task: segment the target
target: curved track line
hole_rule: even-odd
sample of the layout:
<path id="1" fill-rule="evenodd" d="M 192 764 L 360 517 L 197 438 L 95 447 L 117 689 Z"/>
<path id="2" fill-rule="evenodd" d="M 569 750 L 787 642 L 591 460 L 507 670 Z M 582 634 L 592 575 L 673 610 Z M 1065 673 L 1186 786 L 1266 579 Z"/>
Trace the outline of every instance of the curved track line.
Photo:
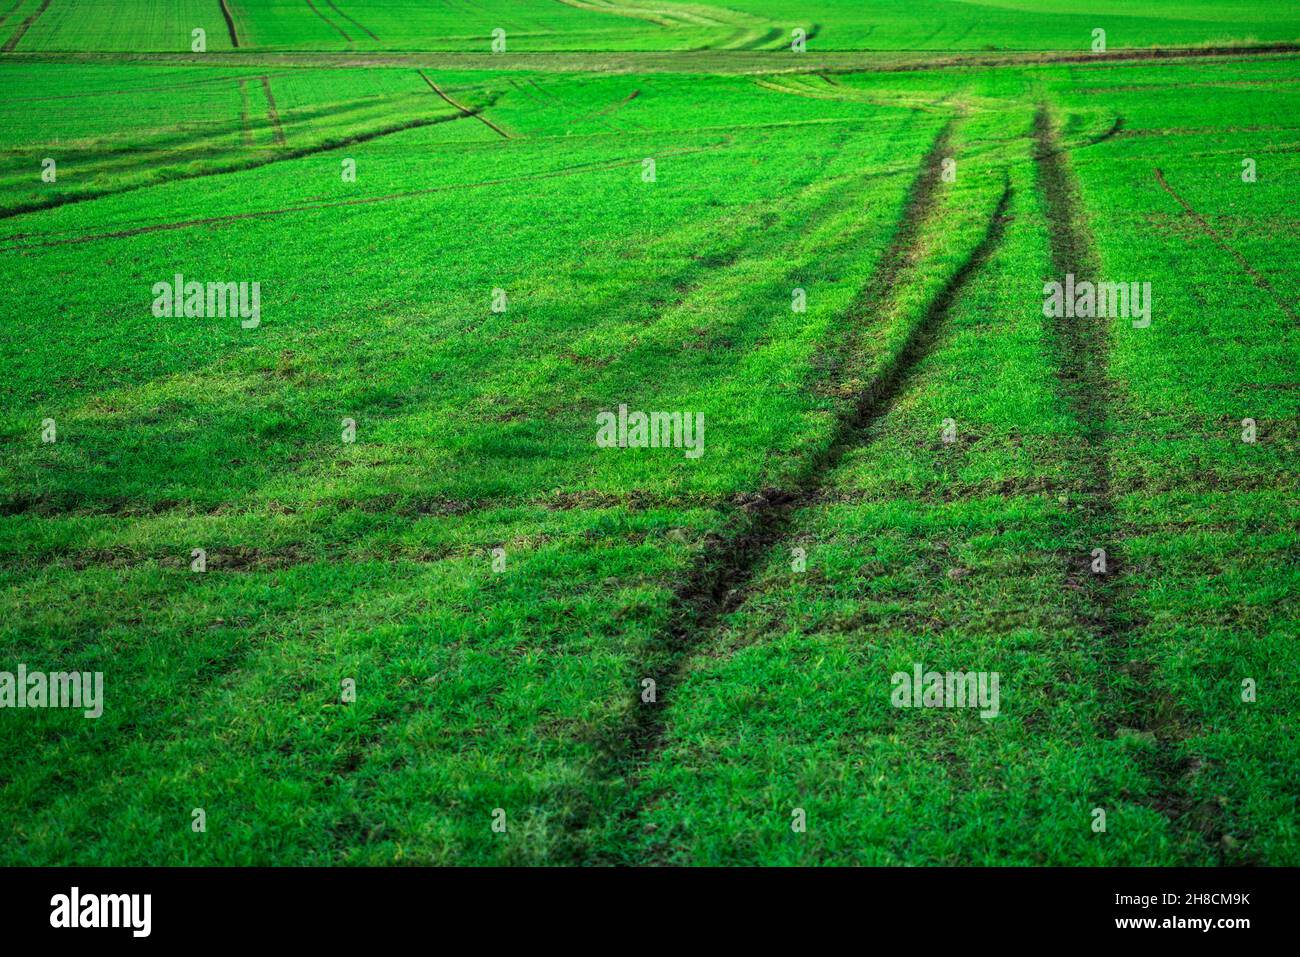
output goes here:
<path id="1" fill-rule="evenodd" d="M 753 38 L 747 42 L 741 44 L 735 49 L 747 50 L 751 50 L 763 48 L 768 44 L 775 43 L 782 39 L 783 31 L 778 27 L 773 27 L 761 36 Z"/>
<path id="2" fill-rule="evenodd" d="M 638 674 L 657 674 L 660 689 L 674 690 L 702 636 L 709 633 L 747 598 L 763 560 L 788 535 L 796 511 L 813 500 L 847 451 L 871 440 L 866 433 L 889 411 L 905 389 L 918 362 L 928 353 L 951 305 L 1001 240 L 1012 192 L 1009 180 L 980 242 L 942 288 L 892 357 L 886 359 L 876 378 L 855 393 L 836 422 L 831 441 L 813 457 L 804 476 L 792 490 L 768 489 L 740 506 L 689 570 L 685 585 L 674 595 L 667 625 L 648 648 Z M 935 215 L 941 156 L 947 151 L 952 122 L 943 127 L 923 159 L 898 228 L 875 273 L 850 309 L 849 321 L 891 302 L 899 277 L 913 254 L 921 229 Z M 625 724 L 610 730 L 602 748 L 600 773 L 605 780 L 633 781 L 662 745 L 667 729 L 665 701 L 650 707 L 634 707 Z M 642 808 L 637 806 L 624 811 L 619 827 L 630 833 Z M 601 849 L 579 846 L 573 850 L 585 861 L 604 862 Z M 580 831 L 587 823 L 580 811 L 571 828 Z"/>
<path id="3" fill-rule="evenodd" d="M 329 7 L 341 17 L 348 21 L 372 39 L 378 41 L 380 38 L 369 29 L 354 18 L 340 9 L 333 0 L 326 0 Z"/>
<path id="4" fill-rule="evenodd" d="M 463 119 L 460 115 L 431 118 L 419 118 L 376 130 L 357 134 L 340 140 L 329 140 L 313 146 L 278 152 L 274 155 L 224 167 L 201 171 L 164 180 L 135 184 L 114 190 L 59 198 L 50 202 L 0 212 L 0 220 L 44 211 L 62 206 L 94 201 L 180 181 L 237 173 L 315 154 L 344 148 L 415 128 Z M 79 241 L 79 236 L 41 242 L 26 243 L 13 241 L 27 238 L 35 234 L 19 234 L 8 238 L 6 244 L 0 245 L 0 249 L 13 249 L 66 244 Z"/>
<path id="5" fill-rule="evenodd" d="M 239 42 L 236 29 L 231 11 L 226 0 L 220 0 L 220 5 L 228 30 L 229 35 L 233 48 L 239 48 Z"/>
<path id="6" fill-rule="evenodd" d="M 507 132 L 476 110 L 471 110 L 454 100 L 448 95 L 433 81 L 427 76 L 423 70 L 416 71 L 425 82 L 437 95 L 464 115 L 476 118 L 503 137 L 507 139 L 511 138 Z"/>
<path id="7" fill-rule="evenodd" d="M 641 164 L 644 157 L 640 155 L 634 158 L 582 164 L 539 173 L 468 183 L 448 185 L 371 197 L 306 204 L 291 207 L 155 224 L 96 234 L 32 242 L 10 242 L 0 246 L 0 250 L 23 250 L 65 245 L 77 245 L 96 241 L 125 238 L 150 233 L 224 224 L 249 219 L 260 219 L 330 208 L 366 205 L 413 198 L 432 194 L 547 179 L 593 171 L 600 171 Z M 417 120 L 398 128 L 375 134 L 369 139 L 410 128 L 455 120 L 462 117 L 448 117 L 438 120 Z M 359 137 L 343 143 L 299 152 L 267 161 L 273 162 L 359 143 Z M 719 143 L 712 146 L 693 148 L 658 154 L 665 157 L 685 155 L 725 148 L 729 143 Z M 237 170 L 225 170 L 221 173 L 241 172 L 250 167 L 242 167 Z"/>
<path id="8" fill-rule="evenodd" d="M 751 49 L 757 43 L 766 42 L 773 31 L 780 37 L 780 30 L 766 20 L 732 9 L 695 4 L 668 3 L 657 7 L 633 5 L 625 0 L 557 0 L 562 4 L 581 10 L 636 19 L 669 29 L 688 28 L 731 31 L 734 35 L 719 47 L 701 47 L 697 49 Z"/>
<path id="9" fill-rule="evenodd" d="M 626 96 L 622 99 L 611 105 L 603 108 L 590 115 L 595 116 L 604 116 L 617 111 L 640 96 L 641 92 L 640 88 L 635 88 Z"/>
<path id="10" fill-rule="evenodd" d="M 825 83 L 826 89 L 820 90 L 798 76 L 780 77 L 773 79 L 758 77 L 753 82 L 763 89 L 811 99 L 844 102 L 866 103 L 874 106 L 948 115 L 952 111 L 938 108 L 928 103 L 893 101 L 872 96 L 867 92 L 832 81 L 829 75 L 817 74 Z"/>
<path id="11" fill-rule="evenodd" d="M 311 0 L 306 0 L 307 4 L 315 15 L 336 31 L 350 44 L 353 42 L 351 37 L 341 28 L 323 15 Z"/>
<path id="12" fill-rule="evenodd" d="M 1199 227 L 1222 249 L 1234 257 L 1245 272 L 1251 276 L 1257 286 L 1268 293 L 1293 323 L 1300 323 L 1294 307 L 1285 300 L 1261 273 L 1216 230 L 1168 182 L 1159 168 L 1154 168 L 1154 175 L 1159 184 L 1186 212 Z"/>
<path id="13" fill-rule="evenodd" d="M 788 536 L 797 510 L 812 504 L 847 452 L 874 441 L 869 432 L 892 411 L 911 383 L 918 364 L 929 354 L 954 303 L 1000 244 L 1008 219 L 1013 190 L 1008 179 L 979 243 L 939 291 L 893 361 L 886 366 L 881 377 L 856 397 L 850 416 L 838 424 L 836 440 L 819 459 L 807 484 L 789 497 L 768 491 L 749 507 L 760 510 L 749 536 L 714 559 L 722 574 L 698 618 L 688 604 L 683 617 L 684 625 L 671 631 L 674 648 L 669 684 L 670 688 L 678 682 L 699 639 L 691 637 L 715 631 L 722 619 L 740 608 L 751 595 L 763 559 Z M 639 708 L 635 715 L 647 715 L 654 725 L 649 752 L 657 751 L 667 728 L 663 703 L 653 708 Z M 633 769 L 643 766 L 648 756 L 645 751 L 633 758 Z"/>
<path id="14" fill-rule="evenodd" d="M 671 28 L 681 25 L 660 11 L 637 8 L 620 8 L 610 3 L 601 4 L 590 2 L 586 0 L 556 0 L 561 4 L 587 12 L 595 12 L 635 19 L 650 23 L 667 28 Z"/>

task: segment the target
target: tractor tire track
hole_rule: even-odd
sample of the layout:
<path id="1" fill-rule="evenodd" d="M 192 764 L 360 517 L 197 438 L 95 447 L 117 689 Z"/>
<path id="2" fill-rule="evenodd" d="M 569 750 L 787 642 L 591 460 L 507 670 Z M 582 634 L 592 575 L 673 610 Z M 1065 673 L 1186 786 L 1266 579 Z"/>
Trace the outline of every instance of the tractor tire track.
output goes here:
<path id="1" fill-rule="evenodd" d="M 641 164 L 643 156 L 575 165 L 556 170 L 468 183 L 455 184 L 362 198 L 305 204 L 297 206 L 145 225 L 101 233 L 29 242 L 10 242 L 0 245 L 0 250 L 24 250 L 125 238 L 151 233 L 225 224 L 250 219 L 261 219 L 323 209 L 374 204 L 414 198 L 450 191 L 459 191 L 547 179 Z M 197 174 L 193 177 L 239 172 L 271 163 L 335 149 L 420 126 L 459 120 L 464 117 L 458 115 L 434 119 L 419 119 L 369 135 L 353 137 L 345 141 L 292 152 L 236 168 Z M 117 195 L 156 184 L 143 184 L 115 193 L 78 197 L 32 209 L 6 213 L 0 219 L 56 206 L 102 198 L 107 195 Z M 730 143 L 720 143 L 711 146 L 692 148 L 659 154 L 663 156 L 679 156 L 725 148 Z"/>
<path id="2" fill-rule="evenodd" d="M 330 140 L 314 146 L 279 152 L 274 155 L 155 182 L 135 184 L 118 189 L 90 194 L 61 197 L 53 201 L 7 210 L 0 214 L 0 220 L 70 205 L 98 200 L 174 182 L 243 172 L 269 165 L 367 142 L 414 128 L 461 120 L 460 115 L 435 118 L 419 118 L 338 140 Z M 72 244 L 219 222 L 227 220 L 289 213 L 316 207 L 304 206 L 251 213 L 148 225 L 110 232 L 71 237 L 67 236 L 31 242 L 23 242 L 37 234 L 15 234 L 0 245 L 0 249 L 23 249 Z M 356 201 L 346 201 L 337 205 L 345 205 Z"/>
<path id="3" fill-rule="evenodd" d="M 257 146 L 253 138 L 260 126 L 249 121 L 250 111 L 246 81 L 255 77 L 236 80 L 241 102 L 239 119 L 216 130 L 155 140 L 156 145 L 118 148 L 82 156 L 86 170 L 97 174 L 135 173 L 148 166 L 162 167 L 187 154 L 197 160 L 212 161 L 211 165 L 201 169 L 185 170 L 178 166 L 170 168 L 171 176 L 148 181 L 126 183 L 109 188 L 55 196 L 6 208 L 0 205 L 0 220 L 159 186 L 165 183 L 239 172 L 367 141 L 415 127 L 462 119 L 460 114 L 416 119 L 374 129 L 341 135 L 329 135 L 308 146 L 282 150 L 272 145 Z M 242 146 L 267 154 L 259 158 L 215 145 L 211 137 L 239 133 Z M 341 117 L 355 108 L 345 103 L 328 110 L 299 112 L 299 116 L 308 122 L 312 116 Z M 0 241 L 10 243 L 31 238 L 35 233 L 12 233 Z M 194 143 L 203 148 L 193 150 Z"/>
<path id="4" fill-rule="evenodd" d="M 221 10 L 227 26 L 229 35 L 233 48 L 238 49 L 240 45 L 231 10 L 229 8 L 227 0 L 220 0 Z"/>
<path id="5" fill-rule="evenodd" d="M 835 424 L 833 438 L 811 461 L 794 489 L 767 489 L 741 503 L 723 530 L 710 536 L 682 586 L 673 596 L 666 626 L 648 649 L 639 673 L 655 678 L 659 692 L 673 693 L 703 636 L 715 631 L 725 617 L 739 608 L 750 594 L 763 563 L 776 545 L 789 537 L 796 511 L 814 502 L 845 453 L 871 440 L 869 433 L 904 392 L 918 363 L 930 352 L 952 303 L 1000 243 L 1012 194 L 1009 180 L 979 243 L 943 286 L 894 356 L 886 360 L 878 375 L 852 397 Z M 941 157 L 947 152 L 951 122 L 939 134 L 922 162 L 895 236 L 876 271 L 847 317 L 851 323 L 890 304 L 898 278 L 911 260 L 921 229 L 930 222 L 938 207 L 936 197 Z M 652 706 L 634 706 L 624 724 L 607 730 L 601 745 L 597 771 L 601 780 L 620 783 L 628 793 L 665 742 L 667 702 L 661 700 Z M 570 823 L 569 833 L 576 840 L 571 854 L 585 863 L 615 863 L 602 848 L 581 845 L 576 839 L 590 823 L 593 808 L 582 808 Z M 617 827 L 624 846 L 633 846 L 641 805 L 623 810 Z M 836 372 L 848 384 L 852 373 Z"/>
<path id="6" fill-rule="evenodd" d="M 791 235 L 804 235 L 821 216 L 837 217 L 850 212 L 861 195 L 855 190 L 839 188 L 848 177 L 836 176 L 820 178 L 814 176 L 793 192 L 781 197 L 762 213 L 727 216 L 729 247 L 690 257 L 701 269 L 689 264 L 660 277 L 659 288 L 674 293 L 661 299 L 643 286 L 613 299 L 604 310 L 607 314 L 622 315 L 644 303 L 648 293 L 655 302 L 656 321 L 688 299 L 715 287 L 729 275 L 742 275 L 751 263 L 782 253 Z M 612 494 L 595 490 L 572 490 L 533 500 L 538 507 L 559 511 L 589 508 L 624 508 L 636 513 L 669 502 L 691 502 L 698 507 L 726 509 L 750 504 L 756 496 L 745 493 L 679 495 L 644 489 Z M 465 514 L 480 509 L 487 501 L 428 499 L 421 502 L 389 503 L 377 501 L 368 506 L 382 513 L 417 514 L 428 508 L 435 514 Z M 355 819 L 344 826 L 331 828 L 332 844 L 349 849 L 365 836 Z M 376 775 L 368 773 L 357 784 L 361 805 L 370 802 Z M 403 725 L 385 728 L 374 742 L 401 740 Z M 478 550 L 480 555 L 500 542 L 484 540 Z M 643 533 L 631 533 L 626 540 L 647 541 Z M 377 755 L 367 755 L 364 760 L 369 764 Z"/>
<path id="7" fill-rule="evenodd" d="M 1212 239 L 1221 249 L 1233 256 L 1241 267 L 1254 281 L 1257 286 L 1268 293 L 1293 323 L 1300 324 L 1300 320 L 1293 305 L 1287 302 L 1258 270 L 1216 230 L 1209 224 L 1207 220 L 1192 207 L 1189 202 L 1168 183 L 1161 169 L 1157 168 L 1153 172 L 1160 187 L 1178 203 L 1202 231 Z"/>
<path id="8" fill-rule="evenodd" d="M 816 502 L 825 483 L 847 452 L 871 441 L 870 432 L 892 410 L 911 382 L 917 365 L 931 352 L 947 314 L 965 287 L 997 248 L 1005 228 L 1012 192 L 1008 182 L 978 246 L 941 289 L 896 360 L 886 370 L 884 376 L 860 395 L 850 416 L 839 424 L 838 434 L 828 453 L 818 460 L 810 483 L 789 496 L 771 490 L 747 507 L 758 512 L 751 532 L 723 550 L 706 568 L 723 568 L 722 574 L 696 594 L 688 592 L 680 602 L 682 616 L 672 630 L 664 670 L 645 669 L 648 674 L 667 674 L 669 681 L 659 681 L 658 689 L 671 691 L 680 681 L 698 640 L 692 636 L 714 632 L 723 619 L 740 608 L 751 594 L 763 559 L 791 533 L 795 512 Z M 637 753 L 623 759 L 622 777 L 634 779 L 652 756 L 662 748 L 666 727 L 664 702 L 652 708 L 639 708 L 630 740 L 638 747 Z M 636 814 L 631 814 L 625 822 L 629 834 L 634 833 Z"/>
<path id="9" fill-rule="evenodd" d="M 363 32 L 372 39 L 376 41 L 381 40 L 378 36 L 354 18 L 341 10 L 335 3 L 334 0 L 326 0 L 329 7 L 339 16 L 351 23 L 357 28 Z"/>
<path id="10" fill-rule="evenodd" d="M 769 44 L 779 41 L 783 35 L 783 31 L 777 27 L 773 27 L 768 30 L 762 35 L 754 38 L 738 46 L 734 49 L 749 50 L 754 50 L 762 48 Z"/>
<path id="11" fill-rule="evenodd" d="M 17 0 L 2 14 L 0 14 L 0 25 L 3 25 L 6 20 L 23 4 L 24 0 Z"/>
<path id="12" fill-rule="evenodd" d="M 504 138 L 509 139 L 509 134 L 493 122 L 482 115 L 481 111 L 469 109 L 453 99 L 447 94 L 422 70 L 417 70 L 417 72 L 424 81 L 437 95 L 454 108 L 460 111 L 463 115 L 476 118 Z"/>
<path id="13" fill-rule="evenodd" d="M 632 92 L 622 99 L 611 105 L 603 108 L 594 112 L 589 116 L 605 116 L 618 111 L 641 95 L 641 88 L 634 88 Z M 577 122 L 577 119 L 569 122 Z"/>
<path id="14" fill-rule="evenodd" d="M 43 0 L 37 10 L 22 22 L 14 34 L 0 49 L 0 53 L 12 52 L 28 30 L 50 5 L 51 0 Z"/>
<path id="15" fill-rule="evenodd" d="M 311 0 L 305 0 L 308 6 L 316 16 L 342 36 L 347 43 L 352 44 L 353 40 L 343 29 L 324 16 Z"/>
<path id="16" fill-rule="evenodd" d="M 246 79 L 239 79 L 238 85 L 241 101 L 241 112 L 240 116 L 241 138 L 242 146 L 253 146 L 253 137 L 250 125 L 250 105 Z"/>
<path id="17" fill-rule="evenodd" d="M 597 12 L 637 19 L 667 28 L 679 27 L 681 24 L 667 16 L 663 11 L 638 8 L 620 8 L 607 3 L 603 5 L 583 0 L 556 0 L 561 4 L 588 12 Z"/>
<path id="18" fill-rule="evenodd" d="M 779 37 L 780 29 L 773 29 L 769 21 L 732 9 L 694 4 L 675 3 L 662 7 L 639 7 L 607 0 L 558 0 L 561 4 L 586 11 L 627 17 L 654 24 L 667 29 L 691 28 L 724 31 L 731 31 L 732 35 L 716 46 L 711 44 L 694 48 L 698 50 L 727 49 L 751 49 L 774 31 Z"/>
<path id="19" fill-rule="evenodd" d="M 269 78 L 265 75 L 259 78 L 268 103 L 268 117 L 272 124 L 275 142 L 279 145 L 285 145 L 286 141 L 284 132 L 281 123 L 275 99 L 271 89 Z"/>
<path id="20" fill-rule="evenodd" d="M 900 109 L 937 114 L 947 115 L 952 111 L 941 108 L 940 103 L 929 103 L 919 104 L 873 97 L 864 91 L 852 90 L 834 81 L 827 74 L 817 74 L 830 89 L 824 91 L 802 83 L 795 77 L 768 79 L 758 77 L 752 81 L 761 88 L 775 92 L 811 99 L 844 102 L 856 102 L 889 109 Z"/>
<path id="21" fill-rule="evenodd" d="M 1109 672 L 1127 676 L 1101 689 L 1115 710 L 1102 718 L 1103 727 L 1112 737 L 1153 734 L 1156 747 L 1133 754 L 1153 786 L 1153 792 L 1133 798 L 1166 816 L 1179 829 L 1192 809 L 1184 779 L 1190 764 L 1180 753 L 1187 721 L 1177 703 L 1151 681 L 1152 663 L 1136 659 L 1143 653 L 1135 638 L 1143 624 L 1136 616 L 1134 582 L 1125 569 L 1121 525 L 1114 496 L 1109 430 L 1115 385 L 1109 372 L 1109 318 L 1063 318 L 1053 319 L 1050 360 L 1055 367 L 1060 396 L 1078 422 L 1080 442 L 1068 456 L 1071 471 L 1084 478 L 1087 491 L 1076 494 L 1071 502 L 1078 532 L 1061 531 L 1070 542 L 1065 560 L 1065 582 L 1078 622 L 1097 643 L 1096 653 L 1107 662 Z M 1058 140 L 1056 126 L 1046 105 L 1040 105 L 1034 120 L 1036 176 L 1046 212 L 1052 264 L 1058 282 L 1073 272 L 1076 282 L 1095 281 L 1100 267 L 1095 244 L 1079 204 L 1077 184 Z M 1092 549 L 1104 548 L 1106 568 L 1103 574 L 1092 571 Z"/>
<path id="22" fill-rule="evenodd" d="M 923 39 L 917 43 L 914 49 L 921 50 L 927 49 L 927 44 L 947 28 L 946 22 L 941 22 L 939 26 L 936 28 Z"/>
<path id="23" fill-rule="evenodd" d="M 558 96 L 530 78 L 520 83 L 510 81 L 512 86 L 528 97 L 549 107 L 553 105 L 572 115 L 563 123 L 567 127 L 590 120 L 594 121 L 613 134 L 624 134 L 627 130 L 609 121 L 606 117 L 640 95 L 640 89 L 635 89 L 625 98 L 607 107 L 582 113 L 574 113 L 574 104 L 565 98 Z M 522 83 L 524 83 L 539 95 L 535 97 Z"/>

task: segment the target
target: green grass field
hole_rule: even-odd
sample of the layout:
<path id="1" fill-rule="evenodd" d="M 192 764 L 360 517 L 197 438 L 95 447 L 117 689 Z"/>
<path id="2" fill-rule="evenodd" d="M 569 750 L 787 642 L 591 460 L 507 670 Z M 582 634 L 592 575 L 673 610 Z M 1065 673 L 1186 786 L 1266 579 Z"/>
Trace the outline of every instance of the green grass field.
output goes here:
<path id="1" fill-rule="evenodd" d="M 459 864 L 1300 865 L 1300 204 L 1300 9 L 1234 0 L 728 0 L 468 0 L 435 4 L 371 0 L 0 0 L 0 358 L 0 865 Z M 920 670 L 997 676 L 997 707 L 897 706 L 894 676 Z M 597 428 L 619 406 L 702 420 L 699 447 L 605 447 Z M 1047 315 L 1045 283 L 1149 283 L 1149 315 Z M 18 671 L 103 673 L 102 711 L 19 705 Z M 258 314 L 157 306 L 177 274 L 189 282 L 258 284 Z"/>

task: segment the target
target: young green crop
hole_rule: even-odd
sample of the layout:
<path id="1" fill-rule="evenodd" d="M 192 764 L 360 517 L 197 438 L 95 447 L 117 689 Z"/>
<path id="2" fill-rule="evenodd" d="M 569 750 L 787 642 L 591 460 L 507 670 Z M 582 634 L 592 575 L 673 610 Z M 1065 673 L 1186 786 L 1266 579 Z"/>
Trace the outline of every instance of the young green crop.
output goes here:
<path id="1" fill-rule="evenodd" d="M 745 863 L 750 864 L 1296 864 L 1300 753 L 1285 734 L 1300 702 L 1289 649 L 1300 620 L 1298 550 L 1295 55 L 897 70 L 870 48 L 1087 49 L 1088 24 L 1107 25 L 1112 46 L 1294 39 L 1295 27 L 1243 4 L 1152 3 L 1080 14 L 932 4 L 735 4 L 477 3 L 471 15 L 368 3 L 228 4 L 239 48 L 204 62 L 185 52 L 190 17 L 221 52 L 222 4 L 158 5 L 111 24 L 98 4 L 18 5 L 0 35 L 33 17 L 0 67 L 0 279 L 8 298 L 0 335 L 0 667 L 105 672 L 105 714 L 0 707 L 0 861 L 27 864 Z M 1044 286 L 1065 274 L 1151 284 L 1150 325 L 1112 316 L 1072 325 L 1044 314 Z M 999 674 L 999 712 L 894 706 L 892 682 L 915 667 Z M 625 408 L 702 416 L 702 451 L 598 444 L 598 417 Z M 184 281 L 259 284 L 260 318 L 157 313 L 155 288 Z M 798 70 L 778 48 L 806 12 L 812 40 L 881 69 Z M 499 18 L 512 51 L 542 51 L 508 67 L 462 57 L 378 51 L 485 50 Z M 622 60 L 618 50 L 699 52 Z M 167 50 L 167 62 L 109 53 Z"/>

